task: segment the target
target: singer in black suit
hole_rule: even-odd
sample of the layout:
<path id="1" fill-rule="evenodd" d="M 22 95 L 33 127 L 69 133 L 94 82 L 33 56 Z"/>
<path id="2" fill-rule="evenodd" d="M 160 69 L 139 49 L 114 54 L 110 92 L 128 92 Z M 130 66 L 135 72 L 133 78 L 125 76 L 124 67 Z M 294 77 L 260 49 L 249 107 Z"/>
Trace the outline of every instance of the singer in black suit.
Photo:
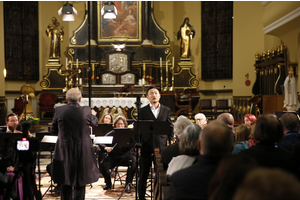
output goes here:
<path id="1" fill-rule="evenodd" d="M 74 186 L 74 199 L 79 200 L 85 200 L 85 186 L 90 183 L 97 182 L 99 177 L 99 170 L 96 161 L 95 153 L 90 135 L 90 131 L 89 126 L 98 126 L 98 118 L 95 116 L 96 112 L 87 106 L 80 106 L 81 96 L 81 92 L 75 88 L 69 89 L 66 94 L 66 98 L 68 105 L 57 107 L 55 113 L 52 124 L 52 134 L 59 136 L 55 147 L 52 172 L 54 182 L 62 185 L 61 194 L 61 200 L 72 200 L 72 190 Z"/>
<path id="2" fill-rule="evenodd" d="M 139 120 L 147 120 L 164 121 L 168 121 L 170 124 L 170 131 L 164 135 L 154 135 L 146 136 L 142 134 L 142 140 L 141 138 L 142 144 L 141 150 L 140 165 L 140 177 L 138 186 L 139 198 L 141 200 L 145 199 L 145 196 L 147 179 L 150 169 L 152 161 L 152 157 L 154 149 L 158 147 L 161 151 L 167 144 L 167 138 L 172 145 L 174 137 L 173 126 L 170 115 L 170 108 L 159 103 L 160 98 L 160 94 L 158 89 L 154 86 L 150 86 L 147 91 L 147 98 L 149 101 L 151 103 L 141 109 L 139 115 Z"/>

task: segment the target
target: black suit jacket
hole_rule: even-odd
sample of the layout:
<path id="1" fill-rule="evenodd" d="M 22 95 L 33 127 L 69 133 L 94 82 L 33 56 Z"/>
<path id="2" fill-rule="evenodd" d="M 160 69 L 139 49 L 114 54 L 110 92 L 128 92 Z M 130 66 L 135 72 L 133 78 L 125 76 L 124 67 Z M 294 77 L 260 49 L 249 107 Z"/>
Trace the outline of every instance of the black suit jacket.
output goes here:
<path id="1" fill-rule="evenodd" d="M 52 134 L 59 135 L 55 147 L 52 171 L 54 182 L 71 186 L 84 186 L 87 184 L 92 183 L 97 181 L 99 177 L 99 170 L 97 166 L 94 148 L 90 136 L 90 131 L 89 126 L 98 126 L 98 118 L 91 114 L 91 108 L 86 106 L 81 106 L 76 102 L 71 102 L 67 105 L 55 108 L 55 113 L 52 124 Z"/>
<path id="2" fill-rule="evenodd" d="M 139 116 L 140 121 L 141 120 L 145 120 L 164 121 L 168 121 L 170 124 L 170 128 L 169 133 L 166 133 L 166 135 L 157 135 L 153 134 L 152 136 L 147 136 L 142 134 L 142 143 L 141 154 L 154 152 L 153 151 L 155 147 L 156 149 L 157 147 L 161 150 L 160 151 L 167 145 L 167 139 L 168 137 L 169 141 L 173 140 L 174 136 L 173 129 L 173 125 L 171 119 L 170 112 L 170 108 L 161 104 L 160 105 L 160 111 L 158 115 L 157 120 L 155 117 L 152 112 L 150 108 L 150 104 L 148 104 L 148 105 L 142 108 L 141 108 Z"/>
<path id="3" fill-rule="evenodd" d="M 224 157 L 222 156 L 216 156 L 198 155 L 196 160 L 194 164 L 188 168 L 182 169 L 174 173 L 171 177 L 171 184 L 168 193 L 168 200 L 208 200 L 208 186 L 210 181 L 216 170 L 220 160 Z"/>

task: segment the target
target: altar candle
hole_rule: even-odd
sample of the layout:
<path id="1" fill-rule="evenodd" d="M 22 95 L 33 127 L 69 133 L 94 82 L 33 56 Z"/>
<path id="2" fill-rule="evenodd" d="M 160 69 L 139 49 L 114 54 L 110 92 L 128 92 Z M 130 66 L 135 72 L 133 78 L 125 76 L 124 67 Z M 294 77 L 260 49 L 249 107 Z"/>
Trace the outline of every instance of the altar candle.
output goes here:
<path id="1" fill-rule="evenodd" d="M 82 78 L 79 78 L 79 85 L 82 85 Z"/>
<path id="2" fill-rule="evenodd" d="M 78 70 L 78 59 L 76 59 L 76 67 Z M 174 58 L 174 57 L 173 56 L 173 58 Z"/>
<path id="3" fill-rule="evenodd" d="M 145 85 L 145 80 L 146 79 L 142 78 L 142 85 Z"/>
<path id="4" fill-rule="evenodd" d="M 68 58 L 66 56 L 66 66 L 65 66 L 67 70 L 68 68 Z"/>
<path id="5" fill-rule="evenodd" d="M 143 65 L 143 70 L 145 73 L 146 66 L 144 62 Z"/>
<path id="6" fill-rule="evenodd" d="M 172 66 L 174 69 L 174 56 L 172 59 Z"/>
<path id="7" fill-rule="evenodd" d="M 168 62 L 166 60 L 166 75 L 168 72 Z"/>
<path id="8" fill-rule="evenodd" d="M 160 57 L 160 68 L 162 68 L 162 57 Z"/>

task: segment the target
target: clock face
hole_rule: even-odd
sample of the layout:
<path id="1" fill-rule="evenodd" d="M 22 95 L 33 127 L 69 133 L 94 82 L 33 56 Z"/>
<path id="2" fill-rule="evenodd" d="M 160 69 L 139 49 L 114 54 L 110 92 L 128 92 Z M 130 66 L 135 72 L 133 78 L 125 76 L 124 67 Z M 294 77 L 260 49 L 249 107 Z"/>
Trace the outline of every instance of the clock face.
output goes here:
<path id="1" fill-rule="evenodd" d="M 109 55 L 109 66 L 108 71 L 109 71 L 116 73 L 122 73 L 128 71 L 129 66 L 128 65 L 128 55 L 120 53 L 115 53 L 117 54 L 113 54 Z"/>

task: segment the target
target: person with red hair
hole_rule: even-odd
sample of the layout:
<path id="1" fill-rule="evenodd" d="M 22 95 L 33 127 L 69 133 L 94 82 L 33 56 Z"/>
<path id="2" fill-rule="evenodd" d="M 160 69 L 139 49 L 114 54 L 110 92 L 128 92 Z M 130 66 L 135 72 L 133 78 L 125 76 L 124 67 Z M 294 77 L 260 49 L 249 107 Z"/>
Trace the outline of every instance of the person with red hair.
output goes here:
<path id="1" fill-rule="evenodd" d="M 256 118 L 253 114 L 246 114 L 245 116 L 244 114 L 243 121 L 244 124 L 248 124 L 252 126 L 254 125 L 257 119 Z"/>

